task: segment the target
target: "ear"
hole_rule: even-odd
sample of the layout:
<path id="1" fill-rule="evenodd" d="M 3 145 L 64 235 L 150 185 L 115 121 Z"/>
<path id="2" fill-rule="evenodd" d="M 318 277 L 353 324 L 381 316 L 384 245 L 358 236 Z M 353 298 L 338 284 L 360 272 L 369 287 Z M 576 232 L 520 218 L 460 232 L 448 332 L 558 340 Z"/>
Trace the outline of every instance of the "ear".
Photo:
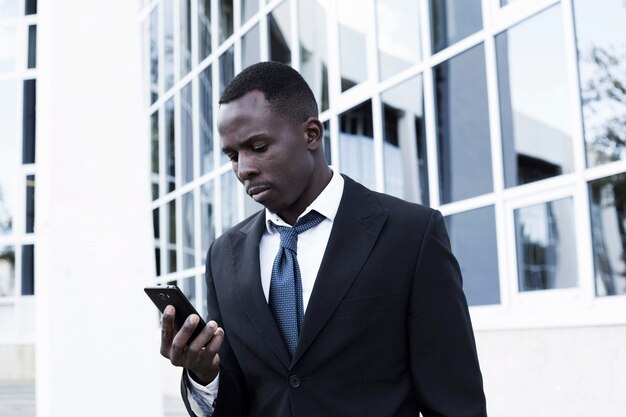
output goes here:
<path id="1" fill-rule="evenodd" d="M 304 129 L 304 135 L 307 143 L 307 147 L 311 150 L 317 149 L 321 147 L 321 143 L 323 138 L 324 130 L 322 123 L 315 117 L 311 117 L 305 121 L 303 125 Z"/>

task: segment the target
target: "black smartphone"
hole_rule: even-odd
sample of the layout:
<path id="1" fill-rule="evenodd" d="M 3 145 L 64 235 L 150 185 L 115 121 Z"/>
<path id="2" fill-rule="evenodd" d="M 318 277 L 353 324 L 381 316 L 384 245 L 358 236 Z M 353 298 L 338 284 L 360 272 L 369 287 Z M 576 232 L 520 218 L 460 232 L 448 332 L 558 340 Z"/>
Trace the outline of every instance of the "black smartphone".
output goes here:
<path id="1" fill-rule="evenodd" d="M 179 288 L 174 285 L 163 286 L 145 287 L 144 290 L 148 296 L 162 313 L 167 305 L 172 305 L 175 309 L 175 324 L 176 330 L 180 330 L 188 316 L 192 314 L 196 314 L 201 318 L 189 341 L 193 340 L 202 330 L 207 325 L 200 314 L 196 310 L 191 303 Z"/>

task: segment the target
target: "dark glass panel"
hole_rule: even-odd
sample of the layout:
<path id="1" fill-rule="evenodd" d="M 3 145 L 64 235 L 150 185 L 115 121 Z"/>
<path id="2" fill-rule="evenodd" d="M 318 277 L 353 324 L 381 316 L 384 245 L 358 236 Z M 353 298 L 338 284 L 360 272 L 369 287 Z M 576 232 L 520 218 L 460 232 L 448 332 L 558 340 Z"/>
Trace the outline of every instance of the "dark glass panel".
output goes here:
<path id="1" fill-rule="evenodd" d="M 412 0 L 376 0 L 377 29 L 377 40 L 379 63 L 380 78 L 385 79 L 421 61 L 420 25 L 419 2 Z"/>
<path id="2" fill-rule="evenodd" d="M 552 289 L 570 288 L 578 286 L 578 274 L 576 248 L 576 232 L 573 210 L 572 198 L 567 198 L 520 208 L 515 210 L 515 225 L 518 272 L 519 292 Z"/>
<path id="3" fill-rule="evenodd" d="M 25 0 L 25 14 L 28 15 L 37 14 L 38 4 L 37 0 Z"/>
<path id="4" fill-rule="evenodd" d="M 584 121 L 584 134 L 587 147 L 587 162 L 589 166 L 595 166 L 613 161 L 626 159 L 626 3 L 622 0 L 605 0 L 601 2 L 574 0 L 581 96 Z"/>
<path id="5" fill-rule="evenodd" d="M 182 232 L 183 253 L 182 257 L 183 261 L 183 269 L 195 267 L 195 233 L 194 200 L 193 191 L 184 195 L 182 199 L 182 213 L 183 227 Z"/>
<path id="6" fill-rule="evenodd" d="M 484 51 L 484 46 L 480 44 L 446 61 L 435 68 L 438 152 L 439 158 L 439 186 L 441 203 L 447 203 L 491 192 L 493 188 L 490 138 Z"/>
<path id="7" fill-rule="evenodd" d="M 27 175 L 26 180 L 26 233 L 34 233 L 35 217 L 35 175 Z"/>
<path id="8" fill-rule="evenodd" d="M 0 299 L 3 297 L 10 297 L 14 296 L 15 288 L 15 249 L 11 246 L 0 246 Z"/>
<path id="9" fill-rule="evenodd" d="M 244 35 L 242 39 L 242 69 L 260 61 L 260 31 L 258 23 Z"/>
<path id="10" fill-rule="evenodd" d="M 459 262 L 463 278 L 463 289 L 470 306 L 496 304 L 500 304 L 500 291 L 498 265 L 497 244 L 494 207 L 490 206 L 464 212 L 446 217 L 445 220 L 450 239 L 452 251 Z"/>
<path id="11" fill-rule="evenodd" d="M 431 0 L 430 4 L 431 16 L 431 32 L 433 53 L 437 52 L 482 29 L 483 25 L 482 20 L 482 15 L 481 0 L 466 0 L 462 1 L 442 0 Z"/>
<path id="12" fill-rule="evenodd" d="M 164 0 L 164 30 L 163 35 L 164 37 L 162 41 L 164 44 L 164 67 L 165 87 L 165 91 L 169 90 L 174 85 L 174 23 L 173 0 Z"/>
<path id="13" fill-rule="evenodd" d="M 161 275 L 161 243 L 160 222 L 160 218 L 161 208 L 157 208 L 153 210 L 153 234 L 154 238 L 155 258 L 156 274 L 157 276 Z"/>
<path id="14" fill-rule="evenodd" d="M 384 136 L 384 154 L 385 192 L 410 201 L 428 204 L 428 184 L 424 106 L 422 77 L 418 76 L 410 79 L 393 88 L 386 91 L 382 94 L 382 104 Z"/>
<path id="15" fill-rule="evenodd" d="M 153 103 L 158 99 L 159 85 L 159 68 L 158 45 L 158 13 L 159 5 L 157 4 L 150 14 L 150 81 L 151 103 Z"/>
<path id="16" fill-rule="evenodd" d="M 570 104 L 567 92 L 567 70 L 562 26 L 561 6 L 555 6 L 509 29 L 496 37 L 503 161 L 506 187 L 512 187 L 573 171 L 573 146 L 571 136 Z"/>
<path id="17" fill-rule="evenodd" d="M 161 209 L 157 208 L 153 210 L 153 230 L 154 238 L 156 239 L 160 239 L 160 214 L 159 216 L 160 210 Z"/>
<path id="18" fill-rule="evenodd" d="M 191 0 L 180 0 L 180 30 L 179 34 L 180 50 L 180 78 L 184 77 L 190 70 L 192 65 L 191 42 Z"/>
<path id="19" fill-rule="evenodd" d="M 219 0 L 219 42 L 222 43 L 229 37 L 233 34 L 234 21 L 233 12 L 233 0 Z"/>
<path id="20" fill-rule="evenodd" d="M 367 62 L 367 39 L 366 32 L 372 15 L 371 3 L 358 0 L 344 0 L 337 3 L 337 17 L 339 25 L 339 44 L 341 76 L 341 92 L 345 91 L 362 82 L 368 79 Z"/>
<path id="21" fill-rule="evenodd" d="M 626 174 L 622 173 L 611 177 L 603 178 L 593 181 L 589 185 L 591 224 L 594 255 L 594 261 L 596 292 L 598 296 L 622 295 L 626 294 Z"/>
<path id="22" fill-rule="evenodd" d="M 312 90 L 314 94 L 321 111 L 329 109 L 328 74 L 328 64 L 327 25 L 326 20 L 328 12 L 326 8 L 327 4 L 319 0 L 300 0 L 298 8 L 298 28 L 300 32 L 300 72 Z"/>
<path id="23" fill-rule="evenodd" d="M 180 133 L 181 141 L 181 157 L 182 179 L 183 184 L 193 181 L 194 167 L 193 133 L 192 85 L 190 81 L 181 91 L 180 101 L 181 109 L 181 129 Z"/>
<path id="24" fill-rule="evenodd" d="M 323 124 L 324 132 L 323 141 L 324 153 L 326 161 L 330 166 L 332 164 L 331 149 L 331 138 L 330 125 L 329 121 L 325 121 Z"/>
<path id="25" fill-rule="evenodd" d="M 155 200 L 159 197 L 159 162 L 159 139 L 158 116 L 158 110 L 151 115 L 151 173 L 152 195 L 152 199 Z"/>
<path id="26" fill-rule="evenodd" d="M 27 68 L 31 69 L 36 67 L 36 62 L 37 40 L 37 26 L 31 25 L 28 30 L 28 51 L 27 64 Z"/>
<path id="27" fill-rule="evenodd" d="M 198 33 L 199 39 L 198 46 L 199 50 L 198 53 L 199 61 L 201 61 L 211 53 L 211 0 L 198 0 Z"/>
<path id="28" fill-rule="evenodd" d="M 204 265 L 206 259 L 206 255 L 210 245 L 215 238 L 215 221 L 214 217 L 215 213 L 215 197 L 214 182 L 210 181 L 207 183 L 202 185 L 200 197 L 201 198 L 200 211 L 201 226 L 202 261 Z"/>
<path id="29" fill-rule="evenodd" d="M 35 163 L 36 129 L 36 80 L 32 79 L 28 80 L 24 80 L 23 111 L 23 164 Z"/>
<path id="30" fill-rule="evenodd" d="M 210 66 L 199 74 L 199 86 L 200 90 L 199 97 L 200 107 L 199 111 L 200 151 L 200 167 L 201 175 L 205 174 L 213 168 L 213 124 L 212 69 Z"/>
<path id="31" fill-rule="evenodd" d="M 225 87 L 234 77 L 234 47 L 231 47 L 220 56 L 219 61 L 220 85 L 220 89 L 219 93 L 221 97 Z M 220 152 L 220 159 L 222 164 L 229 162 L 228 158 L 224 154 Z"/>
<path id="32" fill-rule="evenodd" d="M 176 173 L 175 150 L 175 130 L 174 107 L 174 99 L 172 98 L 165 103 L 165 133 L 166 147 L 165 152 L 166 176 L 167 192 L 173 191 L 176 187 Z"/>
<path id="33" fill-rule="evenodd" d="M 21 264 L 22 268 L 21 277 L 21 295 L 32 295 L 35 293 L 34 272 L 34 245 L 23 245 L 22 248 L 22 259 Z"/>
<path id="34" fill-rule="evenodd" d="M 161 251 L 160 247 L 155 247 L 155 266 L 156 276 L 160 276 L 161 274 Z"/>
<path id="35" fill-rule="evenodd" d="M 374 148 L 373 141 L 373 131 L 371 99 L 340 115 L 340 131 L 339 135 L 340 161 L 341 171 L 371 189 L 375 188 Z"/>
<path id="36" fill-rule="evenodd" d="M 289 1 L 285 1 L 268 15 L 269 45 L 269 60 L 291 65 L 291 36 L 290 13 Z"/>
<path id="37" fill-rule="evenodd" d="M 176 235 L 176 200 L 172 200 L 167 204 L 168 210 L 168 226 L 167 241 L 168 263 L 168 272 L 175 272 L 177 269 L 176 244 L 177 240 Z"/>

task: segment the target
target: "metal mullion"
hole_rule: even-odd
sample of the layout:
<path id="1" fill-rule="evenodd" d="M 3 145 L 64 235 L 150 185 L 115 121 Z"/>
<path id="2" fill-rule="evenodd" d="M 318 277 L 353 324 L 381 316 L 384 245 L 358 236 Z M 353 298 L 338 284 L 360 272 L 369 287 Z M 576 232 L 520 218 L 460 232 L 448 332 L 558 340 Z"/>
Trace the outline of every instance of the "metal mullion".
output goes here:
<path id="1" fill-rule="evenodd" d="M 298 14 L 299 6 L 297 0 L 285 0 L 289 2 L 290 19 L 291 57 L 291 66 L 298 71 L 300 71 L 300 49 L 298 25 L 299 18 Z"/>
<path id="2" fill-rule="evenodd" d="M 269 59 L 269 39 L 267 19 L 268 13 L 269 8 L 267 6 L 260 8 L 259 28 L 260 50 L 260 60 L 265 61 Z"/>
<path id="3" fill-rule="evenodd" d="M 341 94 L 341 90 L 340 79 L 341 81 L 340 66 L 339 35 L 336 7 L 336 3 L 332 2 L 326 11 L 326 19 L 327 29 L 326 34 L 321 34 L 326 36 L 327 55 L 328 63 L 327 69 L 328 73 L 328 82 L 329 110 L 334 111 L 337 115 L 336 108 L 338 102 L 338 98 Z M 334 162 L 338 154 L 331 153 Z M 332 135 L 331 142 L 332 144 Z"/>
<path id="4" fill-rule="evenodd" d="M 339 120 L 337 114 L 332 114 L 329 119 L 331 158 L 333 167 L 339 172 L 341 172 L 340 147 L 339 141 L 340 139 L 340 133 Z"/>
<path id="5" fill-rule="evenodd" d="M 371 99 L 373 124 L 373 141 L 374 157 L 375 179 L 376 190 L 383 193 L 385 190 L 384 155 L 383 122 L 382 102 L 380 94 L 374 94 Z"/>
<path id="6" fill-rule="evenodd" d="M 158 65 L 159 71 L 158 90 L 158 97 L 163 103 L 166 101 L 163 95 L 165 91 L 165 44 L 164 40 L 165 30 L 165 13 L 164 11 L 165 7 L 164 2 L 160 2 L 158 10 L 158 27 L 157 33 L 158 55 L 159 64 Z"/>
<path id="7" fill-rule="evenodd" d="M 163 102 L 158 111 L 159 116 L 158 121 L 159 128 L 158 133 L 159 159 L 159 194 L 158 203 L 160 230 L 159 244 L 161 253 L 160 266 L 162 275 L 166 274 L 167 270 L 166 260 L 168 255 L 169 226 L 167 222 L 167 202 L 162 202 L 166 194 L 167 168 L 165 134 L 165 106 Z M 154 230 L 153 232 L 153 241 L 154 239 Z"/>
<path id="8" fill-rule="evenodd" d="M 497 200 L 495 193 L 487 193 L 489 194 L 484 194 L 474 197 L 441 205 L 438 208 L 442 213 L 445 216 L 451 215 L 489 206 L 494 205 Z"/>
<path id="9" fill-rule="evenodd" d="M 190 73 L 193 73 L 199 62 L 198 49 L 198 9 L 198 0 L 191 0 L 190 3 L 191 27 L 191 37 L 190 41 L 191 55 L 191 68 Z M 193 78 L 196 74 L 194 73 Z"/>
<path id="10" fill-rule="evenodd" d="M 626 160 L 619 160 L 589 168 L 583 171 L 583 176 L 586 182 L 592 181 L 598 179 L 609 176 L 620 174 L 626 172 Z"/>
<path id="11" fill-rule="evenodd" d="M 505 8 L 499 9 L 494 13 L 492 30 L 495 35 L 512 27 L 534 15 L 539 13 L 548 8 L 558 4 L 561 0 L 535 0 L 533 1 L 524 1 L 516 2 L 506 6 Z"/>

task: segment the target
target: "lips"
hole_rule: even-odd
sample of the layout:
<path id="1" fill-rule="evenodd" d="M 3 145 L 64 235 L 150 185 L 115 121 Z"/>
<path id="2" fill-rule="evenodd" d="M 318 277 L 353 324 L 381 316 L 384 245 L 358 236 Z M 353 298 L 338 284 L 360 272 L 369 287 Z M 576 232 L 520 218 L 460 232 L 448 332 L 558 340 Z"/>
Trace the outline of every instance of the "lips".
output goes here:
<path id="1" fill-rule="evenodd" d="M 256 196 L 270 189 L 270 186 L 266 184 L 254 184 L 252 185 L 247 185 L 246 190 L 247 194 L 254 198 Z"/>

